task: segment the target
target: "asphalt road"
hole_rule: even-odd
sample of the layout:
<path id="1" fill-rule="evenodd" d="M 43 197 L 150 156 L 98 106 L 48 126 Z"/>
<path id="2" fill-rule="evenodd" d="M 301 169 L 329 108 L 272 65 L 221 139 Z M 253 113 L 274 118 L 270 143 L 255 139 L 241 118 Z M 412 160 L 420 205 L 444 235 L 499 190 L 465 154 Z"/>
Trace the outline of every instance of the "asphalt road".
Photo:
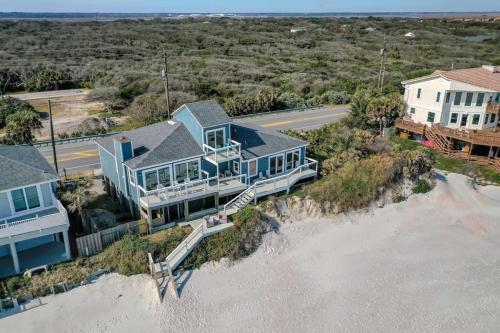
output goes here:
<path id="1" fill-rule="evenodd" d="M 333 123 L 338 121 L 347 115 L 349 109 L 345 106 L 340 107 L 316 109 L 312 110 L 264 114 L 249 117 L 234 119 L 235 123 L 259 127 L 269 130 L 278 130 L 292 129 L 307 130 L 320 127 L 329 123 Z M 96 144 L 92 141 L 83 142 L 71 143 L 56 145 L 56 152 L 58 159 L 59 174 L 64 175 L 64 168 L 67 173 L 87 173 L 100 168 L 100 161 Z M 39 148 L 39 150 L 52 166 L 53 165 L 52 146 Z"/>

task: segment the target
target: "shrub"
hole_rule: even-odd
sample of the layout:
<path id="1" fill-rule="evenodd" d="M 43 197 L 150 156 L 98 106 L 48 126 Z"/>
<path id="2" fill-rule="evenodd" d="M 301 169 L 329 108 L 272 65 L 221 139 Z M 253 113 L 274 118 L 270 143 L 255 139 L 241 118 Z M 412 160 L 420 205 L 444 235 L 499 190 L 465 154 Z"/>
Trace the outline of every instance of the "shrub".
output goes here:
<path id="1" fill-rule="evenodd" d="M 428 181 L 420 179 L 418 180 L 417 180 L 412 190 L 415 193 L 425 193 L 429 192 L 432 188 Z"/>
<path id="2" fill-rule="evenodd" d="M 286 92 L 282 94 L 281 94 L 279 98 L 279 101 L 283 107 L 288 109 L 297 108 L 302 108 L 306 106 L 305 100 L 297 94 L 292 92 Z"/>
<path id="3" fill-rule="evenodd" d="M 22 110 L 26 110 L 35 111 L 33 107 L 29 103 L 25 102 L 13 97 L 7 96 L 3 97 L 0 97 L 0 128 L 5 127 L 7 118 L 10 115 L 18 111 Z"/>
<path id="4" fill-rule="evenodd" d="M 349 161 L 334 173 L 330 174 L 319 181 L 313 184 L 307 189 L 307 193 L 314 199 L 321 202 L 329 202 L 335 207 L 337 211 L 344 211 L 350 208 L 359 208 L 368 205 L 371 201 L 376 199 L 389 186 L 402 177 L 403 162 L 400 158 L 388 155 L 379 154 L 357 161 Z"/>

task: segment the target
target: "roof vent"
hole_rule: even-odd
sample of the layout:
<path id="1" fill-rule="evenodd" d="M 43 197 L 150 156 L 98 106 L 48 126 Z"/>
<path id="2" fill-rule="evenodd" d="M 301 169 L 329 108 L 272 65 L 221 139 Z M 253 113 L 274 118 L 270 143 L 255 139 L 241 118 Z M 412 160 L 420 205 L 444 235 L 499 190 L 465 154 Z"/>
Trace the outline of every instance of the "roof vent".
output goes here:
<path id="1" fill-rule="evenodd" d="M 498 73 L 499 71 L 499 70 L 498 66 L 492 65 L 483 65 L 482 68 L 487 70 L 491 72 L 492 73 Z"/>
<path id="2" fill-rule="evenodd" d="M 169 120 L 167 121 L 169 125 L 175 125 L 176 123 L 176 122 L 172 120 Z"/>

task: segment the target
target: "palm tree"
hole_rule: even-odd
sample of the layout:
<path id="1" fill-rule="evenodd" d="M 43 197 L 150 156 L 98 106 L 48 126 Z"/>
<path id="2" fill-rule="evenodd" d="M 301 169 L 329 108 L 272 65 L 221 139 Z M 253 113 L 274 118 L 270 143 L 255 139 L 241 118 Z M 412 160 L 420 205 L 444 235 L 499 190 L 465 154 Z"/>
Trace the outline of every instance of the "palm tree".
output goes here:
<path id="1" fill-rule="evenodd" d="M 77 186 L 73 191 L 64 193 L 63 196 L 64 201 L 69 202 L 68 209 L 71 213 L 78 213 L 83 222 L 83 209 L 92 201 L 93 197 L 93 193 L 84 186 Z"/>
<path id="2" fill-rule="evenodd" d="M 380 132 L 381 135 L 384 127 L 390 126 L 394 124 L 395 120 L 403 115 L 405 108 L 405 104 L 401 97 L 398 93 L 393 93 L 386 95 L 382 96 L 372 99 L 366 108 L 368 116 L 372 122 L 378 123 Z"/>

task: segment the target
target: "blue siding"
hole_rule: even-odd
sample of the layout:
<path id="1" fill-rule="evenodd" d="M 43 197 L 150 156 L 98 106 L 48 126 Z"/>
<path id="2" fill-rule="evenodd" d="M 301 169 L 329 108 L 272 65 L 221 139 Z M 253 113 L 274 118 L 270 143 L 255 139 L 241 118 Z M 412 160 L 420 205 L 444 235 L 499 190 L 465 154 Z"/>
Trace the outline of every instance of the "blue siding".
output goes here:
<path id="1" fill-rule="evenodd" d="M 1 193 L 0 194 L 0 219 L 3 218 L 9 217 L 11 214 L 11 210 L 10 206 L 7 192 L 3 192 Z"/>
<path id="2" fill-rule="evenodd" d="M 101 160 L 101 166 L 103 174 L 108 178 L 115 184 L 118 184 L 118 175 L 116 169 L 116 164 L 114 156 L 101 147 L 99 147 L 99 152 Z"/>
<path id="3" fill-rule="evenodd" d="M 304 165 L 305 163 L 306 151 L 306 147 L 301 147 L 300 152 L 300 165 Z"/>
<path id="4" fill-rule="evenodd" d="M 217 169 L 215 165 L 211 163 L 204 159 L 202 159 L 201 167 L 203 171 L 205 171 L 209 173 L 209 177 L 213 177 L 216 176 Z"/>
<path id="5" fill-rule="evenodd" d="M 113 140 L 114 148 L 115 152 L 115 156 L 118 174 L 117 177 L 118 181 L 115 183 L 119 188 L 122 193 L 127 193 L 126 189 L 126 185 L 124 181 L 123 174 L 124 176 L 124 168 L 122 164 L 124 160 L 123 156 L 122 145 L 121 143 L 115 140 Z"/>
<path id="6" fill-rule="evenodd" d="M 128 142 L 121 144 L 123 153 L 123 160 L 125 161 L 133 157 L 133 155 L 132 142 Z"/>
<path id="7" fill-rule="evenodd" d="M 173 116 L 176 121 L 183 123 L 194 138 L 201 147 L 203 144 L 203 129 L 196 119 L 186 107 L 183 107 L 177 111 Z"/>
<path id="8" fill-rule="evenodd" d="M 0 246 L 0 257 L 10 256 L 10 252 L 9 245 L 2 245 L 4 246 Z"/>

